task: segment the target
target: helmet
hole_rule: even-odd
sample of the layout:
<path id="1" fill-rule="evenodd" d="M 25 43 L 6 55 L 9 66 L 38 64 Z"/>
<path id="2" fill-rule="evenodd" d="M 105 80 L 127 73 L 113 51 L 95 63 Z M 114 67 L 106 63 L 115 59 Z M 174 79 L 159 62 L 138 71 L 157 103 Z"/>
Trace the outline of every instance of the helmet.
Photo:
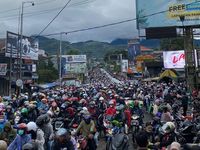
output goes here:
<path id="1" fill-rule="evenodd" d="M 160 130 L 162 134 L 163 133 L 164 134 L 173 132 L 175 129 L 175 124 L 172 122 L 168 122 L 166 123 L 162 126 Z"/>
<path id="2" fill-rule="evenodd" d="M 38 126 L 42 126 L 43 124 L 47 124 L 50 120 L 50 118 L 48 114 L 46 114 L 39 116 L 36 120 L 37 127 Z"/>
<path id="3" fill-rule="evenodd" d="M 35 122 L 29 122 L 27 125 L 27 130 L 30 131 L 32 130 L 35 131 L 37 130 L 37 126 Z"/>
<path id="4" fill-rule="evenodd" d="M 70 134 L 70 132 L 68 130 L 64 128 L 60 128 L 56 133 L 56 136 L 67 136 L 65 135 Z"/>
<path id="5" fill-rule="evenodd" d="M 102 101 L 105 99 L 102 97 L 100 97 L 99 100 Z"/>
<path id="6" fill-rule="evenodd" d="M 16 127 L 19 129 L 25 129 L 26 131 L 27 127 L 27 124 L 23 123 L 20 124 Z"/>
<path id="7" fill-rule="evenodd" d="M 6 108 L 7 109 L 12 109 L 12 106 L 11 105 L 7 105 Z"/>
<path id="8" fill-rule="evenodd" d="M 83 118 L 86 124 L 89 124 L 91 120 L 91 116 L 89 115 L 84 115 Z"/>
<path id="9" fill-rule="evenodd" d="M 6 149 L 5 150 L 7 149 L 7 143 L 5 141 L 1 140 L 0 141 L 0 146 L 2 150 Z"/>
<path id="10" fill-rule="evenodd" d="M 155 102 L 156 105 L 159 105 L 160 104 L 160 100 L 158 99 L 156 99 Z"/>
<path id="11" fill-rule="evenodd" d="M 28 113 L 28 109 L 26 108 L 22 108 L 21 113 L 24 114 Z"/>
<path id="12" fill-rule="evenodd" d="M 114 105 L 114 102 L 113 101 L 109 101 L 109 105 Z"/>

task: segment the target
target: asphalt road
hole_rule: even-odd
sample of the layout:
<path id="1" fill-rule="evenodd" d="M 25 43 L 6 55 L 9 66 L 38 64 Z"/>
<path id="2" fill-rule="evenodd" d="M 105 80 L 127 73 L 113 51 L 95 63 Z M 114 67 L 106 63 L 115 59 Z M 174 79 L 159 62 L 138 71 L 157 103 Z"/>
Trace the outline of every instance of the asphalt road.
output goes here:
<path id="1" fill-rule="evenodd" d="M 99 142 L 99 144 L 97 150 L 106 150 L 106 143 L 104 139 L 102 137 Z M 152 120 L 152 116 L 150 114 L 146 113 L 145 113 L 143 121 L 144 121 L 144 123 Z M 131 134 L 129 136 L 129 150 L 134 150 L 135 149 L 133 144 Z"/>

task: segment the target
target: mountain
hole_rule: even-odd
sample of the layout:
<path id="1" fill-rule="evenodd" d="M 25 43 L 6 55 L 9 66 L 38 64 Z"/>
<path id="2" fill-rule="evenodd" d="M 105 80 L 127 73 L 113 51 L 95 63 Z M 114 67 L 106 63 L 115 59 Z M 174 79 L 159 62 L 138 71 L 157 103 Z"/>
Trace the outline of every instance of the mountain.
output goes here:
<path id="1" fill-rule="evenodd" d="M 103 58 L 104 57 L 106 53 L 108 53 L 116 51 L 122 51 L 126 49 L 127 49 L 128 41 L 131 39 L 116 39 L 111 42 L 104 42 L 92 41 L 92 40 L 84 42 L 71 43 L 66 41 L 62 41 L 62 54 L 68 54 L 68 52 L 75 51 L 79 53 L 80 54 L 86 54 L 88 58 L 89 57 Z M 60 41 L 56 39 L 52 38 L 48 38 L 40 36 L 39 38 L 38 36 L 40 49 L 44 49 L 48 54 L 53 55 L 58 54 L 59 51 Z M 155 48 L 159 47 L 160 40 L 142 40 L 141 43 L 144 46 L 152 48 Z"/>

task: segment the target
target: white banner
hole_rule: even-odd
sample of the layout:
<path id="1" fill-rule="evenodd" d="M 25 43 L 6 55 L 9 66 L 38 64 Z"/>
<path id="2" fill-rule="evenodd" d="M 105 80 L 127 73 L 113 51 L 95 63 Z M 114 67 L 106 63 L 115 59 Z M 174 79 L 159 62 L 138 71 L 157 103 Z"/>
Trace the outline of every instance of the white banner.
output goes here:
<path id="1" fill-rule="evenodd" d="M 86 63 L 87 61 L 86 55 L 62 55 L 62 58 L 66 58 L 65 59 L 67 63 L 71 63 L 84 62 Z"/>
<path id="2" fill-rule="evenodd" d="M 185 55 L 184 50 L 181 50 L 177 51 L 164 51 L 163 54 L 164 67 L 168 69 L 179 68 L 184 68 L 185 66 Z"/>
<path id="3" fill-rule="evenodd" d="M 3 63 L 1 63 L 0 66 L 0 76 L 5 76 L 7 72 L 7 64 Z"/>
<path id="4" fill-rule="evenodd" d="M 128 72 L 128 60 L 122 60 L 121 69 L 122 72 Z"/>

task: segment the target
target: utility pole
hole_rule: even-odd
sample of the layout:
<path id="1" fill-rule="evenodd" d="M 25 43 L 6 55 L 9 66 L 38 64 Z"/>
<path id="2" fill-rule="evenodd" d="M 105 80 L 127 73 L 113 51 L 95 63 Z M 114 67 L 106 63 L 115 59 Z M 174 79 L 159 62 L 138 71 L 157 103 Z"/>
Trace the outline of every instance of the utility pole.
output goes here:
<path id="1" fill-rule="evenodd" d="M 21 19 L 20 23 L 21 21 L 20 28 L 20 56 L 19 71 L 19 79 L 22 80 L 22 60 L 23 46 L 22 48 L 23 44 L 22 46 L 23 34 L 23 20 L 24 6 L 26 3 L 31 3 L 32 5 L 33 6 L 34 6 L 34 2 L 32 1 L 24 1 L 26 2 L 22 2 L 21 15 Z M 21 92 L 21 86 L 19 89 L 19 95 Z"/>
<path id="2" fill-rule="evenodd" d="M 188 87 L 190 90 L 190 91 L 194 89 L 195 85 L 195 79 L 196 75 L 194 74 L 196 74 L 195 67 L 194 52 L 193 43 L 193 28 L 188 26 L 186 27 L 184 27 L 184 42 L 185 54 L 185 58 L 186 64 L 185 62 L 186 79 Z"/>
<path id="3" fill-rule="evenodd" d="M 59 75 L 60 89 L 62 86 L 62 33 L 63 35 L 62 31 L 60 34 L 60 44 L 59 48 L 60 46 L 59 51 Z"/>

